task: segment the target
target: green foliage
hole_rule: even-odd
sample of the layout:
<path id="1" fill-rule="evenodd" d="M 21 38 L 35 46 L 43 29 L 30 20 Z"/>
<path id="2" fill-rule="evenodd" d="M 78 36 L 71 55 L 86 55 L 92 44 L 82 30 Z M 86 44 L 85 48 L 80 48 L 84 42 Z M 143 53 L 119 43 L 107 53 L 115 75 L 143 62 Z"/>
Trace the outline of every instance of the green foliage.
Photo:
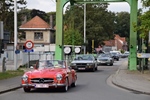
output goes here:
<path id="1" fill-rule="evenodd" d="M 143 4 L 144 7 L 149 7 L 150 5 L 150 0 L 141 0 Z"/>
<path id="2" fill-rule="evenodd" d="M 148 36 L 148 34 L 150 30 L 150 11 L 145 12 L 143 15 L 142 15 L 138 17 L 140 21 L 140 25 L 138 26 L 134 26 L 136 30 L 140 31 L 140 37 L 144 39 L 146 39 Z"/>
<path id="3" fill-rule="evenodd" d="M 11 37 L 13 37 L 14 29 L 14 23 L 13 25 L 14 21 L 14 16 L 13 18 L 14 14 L 14 1 L 12 0 L 1 0 L 0 3 L 1 7 L 0 5 L 0 21 L 3 21 L 4 27 L 4 31 L 7 31 L 11 32 Z M 17 6 L 17 10 L 23 9 L 24 7 L 25 4 L 26 6 L 26 1 L 24 0 L 17 0 L 17 5 L 20 5 L 18 6 Z"/>
<path id="4" fill-rule="evenodd" d="M 115 34 L 118 34 L 122 37 L 128 37 L 129 38 L 130 29 L 129 31 L 130 27 L 130 14 L 127 12 L 118 12 L 120 13 L 116 13 L 115 27 Z"/>
<path id="5" fill-rule="evenodd" d="M 123 54 L 125 51 L 122 49 L 119 51 Z"/>
<path id="6" fill-rule="evenodd" d="M 83 39 L 81 35 L 81 32 L 80 34 L 78 30 L 71 29 L 69 29 L 65 31 L 64 34 L 64 45 L 82 45 Z"/>
<path id="7" fill-rule="evenodd" d="M 102 3 L 99 3 L 95 4 L 87 4 L 86 7 L 86 40 L 92 40 L 92 39 L 96 41 L 95 46 L 96 47 L 102 43 L 102 41 L 111 39 L 113 38 L 114 28 L 115 13 L 111 12 L 110 13 L 107 9 L 108 5 L 107 3 L 100 4 Z M 70 28 L 73 29 L 78 30 L 81 35 L 82 39 L 83 38 L 84 28 L 84 6 L 81 4 L 72 6 L 69 6 L 67 8 L 64 17 L 64 26 L 65 24 L 68 28 L 69 30 Z"/>
<path id="8" fill-rule="evenodd" d="M 24 72 L 23 70 L 15 70 L 17 71 L 12 71 L 0 72 L 0 80 L 14 77 L 18 76 L 22 75 L 21 76 L 25 73 Z"/>

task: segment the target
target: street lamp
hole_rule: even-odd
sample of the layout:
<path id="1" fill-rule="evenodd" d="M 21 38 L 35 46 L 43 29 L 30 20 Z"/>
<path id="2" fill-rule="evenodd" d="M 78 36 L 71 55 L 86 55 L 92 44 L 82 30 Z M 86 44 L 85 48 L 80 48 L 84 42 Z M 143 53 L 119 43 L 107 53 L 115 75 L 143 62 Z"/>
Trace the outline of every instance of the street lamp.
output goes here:
<path id="1" fill-rule="evenodd" d="M 86 3 L 84 3 L 84 44 L 86 43 Z M 84 55 L 86 52 L 86 45 L 84 45 L 84 51 Z"/>
<path id="2" fill-rule="evenodd" d="M 15 53 L 17 44 L 17 0 L 14 0 L 14 66 L 16 71 L 17 69 L 17 54 Z"/>

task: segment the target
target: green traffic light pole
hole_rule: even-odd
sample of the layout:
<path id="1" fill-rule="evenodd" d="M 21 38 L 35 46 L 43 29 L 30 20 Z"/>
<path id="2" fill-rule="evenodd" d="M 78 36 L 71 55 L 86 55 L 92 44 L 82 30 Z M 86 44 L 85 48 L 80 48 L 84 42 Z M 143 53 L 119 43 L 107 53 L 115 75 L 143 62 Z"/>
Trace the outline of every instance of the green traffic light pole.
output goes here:
<path id="1" fill-rule="evenodd" d="M 75 3 L 98 3 L 102 2 L 100 3 L 115 2 L 127 2 L 130 6 L 130 40 L 129 47 L 130 53 L 129 60 L 128 64 L 129 70 L 137 70 L 137 31 L 134 31 L 134 25 L 137 25 L 137 4 L 138 0 L 56 0 L 56 40 L 55 55 L 55 59 L 63 60 L 63 8 L 66 3 L 70 1 L 71 5 L 73 5 Z"/>

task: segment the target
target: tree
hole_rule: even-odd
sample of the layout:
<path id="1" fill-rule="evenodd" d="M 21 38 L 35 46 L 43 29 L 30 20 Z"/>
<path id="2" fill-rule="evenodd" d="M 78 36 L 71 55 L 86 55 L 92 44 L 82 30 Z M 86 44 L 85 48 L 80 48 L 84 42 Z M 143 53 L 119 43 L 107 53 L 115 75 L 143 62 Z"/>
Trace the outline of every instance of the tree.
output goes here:
<path id="1" fill-rule="evenodd" d="M 81 35 L 78 30 L 70 29 L 69 29 L 65 31 L 64 34 L 64 45 L 82 45 L 83 41 L 83 39 Z"/>
<path id="2" fill-rule="evenodd" d="M 150 0 L 141 0 L 143 4 L 144 7 L 149 7 L 150 5 Z"/>
<path id="3" fill-rule="evenodd" d="M 139 16 L 140 22 L 141 20 L 140 26 L 139 26 L 135 29 L 139 30 L 141 34 L 140 33 L 140 37 L 143 37 L 141 38 L 146 39 L 147 38 L 149 34 L 148 34 L 150 30 L 150 11 L 148 11 L 143 14 L 144 15 Z"/>
<path id="4" fill-rule="evenodd" d="M 128 37 L 129 39 L 130 27 L 130 14 L 127 12 L 118 12 L 117 14 L 116 12 L 116 16 L 115 25 L 116 23 L 115 30 L 115 34 L 117 34 L 121 36 L 122 37 Z"/>
<path id="5" fill-rule="evenodd" d="M 86 19 L 86 40 L 95 40 L 95 47 L 98 47 L 98 45 L 102 44 L 104 40 L 108 40 L 113 38 L 114 28 L 115 13 L 111 12 L 107 12 L 109 11 L 107 10 L 108 4 L 106 3 L 102 4 L 100 3 L 96 4 L 87 4 Z M 72 10 L 70 6 L 67 7 L 64 17 L 64 26 L 65 24 L 68 28 L 68 29 L 72 28 L 76 30 L 78 30 L 82 37 L 83 39 L 84 27 L 84 6 L 81 4 L 77 5 L 74 5 L 73 9 Z"/>
<path id="6" fill-rule="evenodd" d="M 13 25 L 14 21 L 14 16 L 13 18 L 14 14 L 13 12 L 14 8 L 14 1 L 12 0 L 1 0 L 0 3 L 1 7 L 0 5 L 0 20 L 3 21 L 4 25 L 4 31 L 6 31 L 6 30 L 10 32 L 11 32 L 11 37 L 13 37 L 14 29 L 14 23 Z M 17 5 L 20 5 L 18 6 L 17 7 L 18 10 L 25 8 L 24 7 L 23 5 L 26 5 L 26 1 L 24 0 L 18 0 L 17 3 Z"/>

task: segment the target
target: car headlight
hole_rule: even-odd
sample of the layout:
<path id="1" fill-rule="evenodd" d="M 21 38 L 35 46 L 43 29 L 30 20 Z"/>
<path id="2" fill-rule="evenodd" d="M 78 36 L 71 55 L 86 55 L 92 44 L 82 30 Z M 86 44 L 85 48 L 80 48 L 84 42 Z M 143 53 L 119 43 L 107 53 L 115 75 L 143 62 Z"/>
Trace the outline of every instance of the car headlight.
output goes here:
<path id="1" fill-rule="evenodd" d="M 62 75 L 61 74 L 57 74 L 56 76 L 57 80 L 62 80 Z"/>
<path id="2" fill-rule="evenodd" d="M 74 66 L 77 64 L 75 63 L 70 64 L 73 66 Z"/>
<path id="3" fill-rule="evenodd" d="M 28 81 L 28 76 L 26 74 L 22 76 L 22 80 L 26 82 Z"/>
<path id="4" fill-rule="evenodd" d="M 107 61 L 110 61 L 110 59 L 107 59 Z"/>

